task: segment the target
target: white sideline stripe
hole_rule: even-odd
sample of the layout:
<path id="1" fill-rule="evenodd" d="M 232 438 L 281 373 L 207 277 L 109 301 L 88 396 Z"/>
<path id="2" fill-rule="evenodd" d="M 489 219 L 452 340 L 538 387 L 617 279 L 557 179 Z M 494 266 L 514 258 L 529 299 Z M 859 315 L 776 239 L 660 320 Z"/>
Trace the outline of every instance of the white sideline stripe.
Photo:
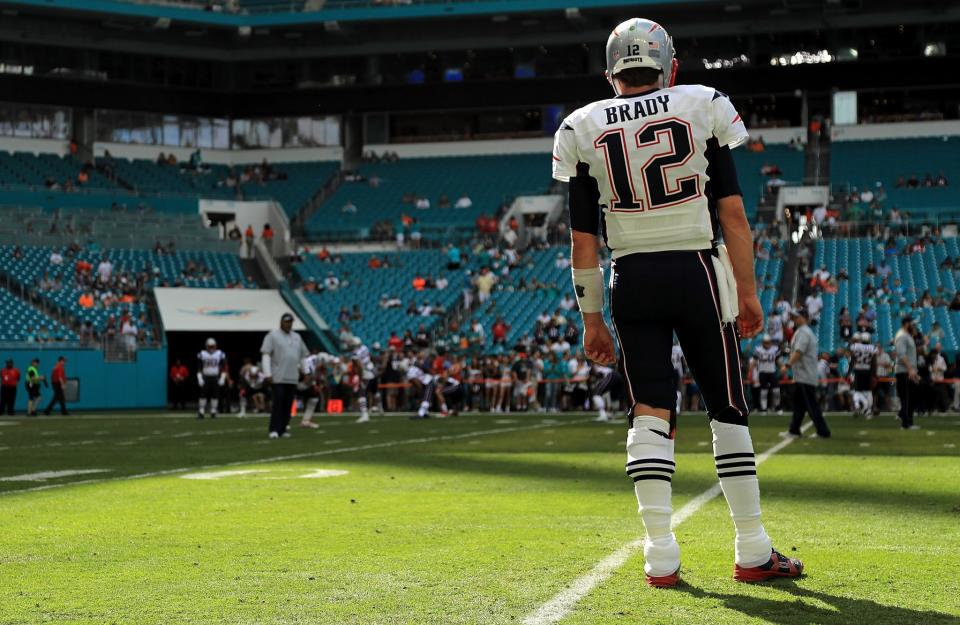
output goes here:
<path id="1" fill-rule="evenodd" d="M 599 562 L 588 572 L 575 580 L 567 587 L 522 620 L 522 625 L 552 625 L 564 618 L 572 611 L 576 604 L 612 575 L 618 569 L 623 566 L 636 550 L 642 548 L 644 541 L 642 537 L 625 544 Z M 722 493 L 719 482 L 686 503 L 682 508 L 673 515 L 672 526 L 676 527 L 695 514 L 706 504 Z M 755 457 L 757 466 L 793 442 L 793 438 L 786 438 Z M 803 433 L 813 425 L 808 421 L 801 429 Z"/>
<path id="2" fill-rule="evenodd" d="M 48 471 L 4 477 L 0 477 L 0 481 L 16 481 L 43 482 L 49 479 L 56 479 L 76 475 L 81 475 L 110 472 L 106 469 L 85 469 L 83 470 L 70 470 Z"/>
<path id="3" fill-rule="evenodd" d="M 69 486 L 158 477 L 180 473 L 214 469 L 225 467 L 250 465 L 301 459 L 343 453 L 414 444 L 463 439 L 529 430 L 533 430 L 559 426 L 555 423 L 539 423 L 527 426 L 508 427 L 477 431 L 453 435 L 443 435 L 391 441 L 362 445 L 249 460 L 198 466 L 177 468 L 138 474 L 97 479 L 81 480 L 0 492 L 0 497 L 8 495 L 54 489 Z M 579 419 L 566 422 L 559 425 L 574 425 L 590 423 L 592 419 Z"/>

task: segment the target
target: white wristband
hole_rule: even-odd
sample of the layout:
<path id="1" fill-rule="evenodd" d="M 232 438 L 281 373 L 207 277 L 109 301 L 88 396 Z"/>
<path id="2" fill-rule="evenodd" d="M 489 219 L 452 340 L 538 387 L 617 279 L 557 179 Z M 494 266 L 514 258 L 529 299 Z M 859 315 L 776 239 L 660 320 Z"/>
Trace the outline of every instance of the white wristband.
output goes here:
<path id="1" fill-rule="evenodd" d="M 601 312 L 603 308 L 603 271 L 601 266 L 581 269 L 572 268 L 572 279 L 578 305 L 582 313 L 592 313 Z"/>

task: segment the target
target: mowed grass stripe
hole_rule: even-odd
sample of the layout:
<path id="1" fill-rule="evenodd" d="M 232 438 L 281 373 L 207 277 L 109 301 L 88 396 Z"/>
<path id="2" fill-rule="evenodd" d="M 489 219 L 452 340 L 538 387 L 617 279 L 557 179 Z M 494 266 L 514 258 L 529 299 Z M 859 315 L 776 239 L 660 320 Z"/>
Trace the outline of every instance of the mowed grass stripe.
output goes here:
<path id="1" fill-rule="evenodd" d="M 496 435 L 586 423 L 590 420 L 568 420 L 559 422 L 539 423 L 525 426 L 505 427 L 455 434 L 451 434 L 395 440 L 382 442 L 267 457 L 161 470 L 121 476 L 69 481 L 61 483 L 0 491 L 0 496 L 43 491 L 72 486 L 158 477 L 196 471 L 201 471 L 224 467 L 291 461 L 337 454 L 363 451 L 407 445 L 422 444 Z"/>

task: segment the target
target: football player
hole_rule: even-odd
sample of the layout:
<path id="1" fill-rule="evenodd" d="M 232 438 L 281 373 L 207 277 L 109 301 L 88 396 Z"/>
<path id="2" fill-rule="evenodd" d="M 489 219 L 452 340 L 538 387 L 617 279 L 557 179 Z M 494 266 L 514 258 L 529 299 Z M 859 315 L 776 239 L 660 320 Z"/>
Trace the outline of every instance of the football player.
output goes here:
<path id="1" fill-rule="evenodd" d="M 855 342 L 850 345 L 850 350 L 853 363 L 853 401 L 854 415 L 864 415 L 868 420 L 873 418 L 873 383 L 875 374 L 877 358 L 877 346 L 871 343 L 871 338 L 869 332 L 862 332 L 854 335 Z"/>
<path id="2" fill-rule="evenodd" d="M 369 422 L 369 401 L 373 399 L 373 409 L 382 413 L 382 402 L 378 382 L 378 371 L 371 357 L 370 351 L 359 338 L 354 338 L 352 356 L 355 366 L 355 370 L 359 371 L 361 380 L 358 392 L 358 403 L 360 415 L 356 422 L 361 423 Z"/>
<path id="3" fill-rule="evenodd" d="M 598 422 L 609 422 L 615 420 L 608 408 L 607 398 L 612 409 L 612 403 L 621 401 L 622 393 L 622 377 L 614 368 L 593 364 L 592 403 L 594 408 L 598 411 L 598 415 L 594 420 Z"/>
<path id="4" fill-rule="evenodd" d="M 429 418 L 429 411 L 434 394 L 435 384 L 435 380 L 434 376 L 426 372 L 422 366 L 422 357 L 420 361 L 415 361 L 408 366 L 406 373 L 406 380 L 412 384 L 415 394 L 419 394 L 422 399 L 417 414 L 410 419 L 424 419 Z"/>
<path id="5" fill-rule="evenodd" d="M 583 106 L 564 119 L 555 136 L 552 177 L 569 184 L 573 284 L 584 323 L 583 349 L 591 360 L 611 367 L 617 360 L 613 339 L 603 319 L 604 282 L 598 256 L 601 239 L 612 252 L 610 304 L 630 404 L 627 463 L 647 535 L 644 548 L 646 581 L 654 587 L 672 587 L 679 582 L 680 549 L 671 528 L 676 392 L 670 358 L 673 333 L 677 335 L 709 413 L 717 472 L 736 529 L 734 578 L 738 581 L 759 581 L 776 576 L 797 577 L 802 573 L 802 562 L 775 551 L 761 521 L 759 489 L 740 364 L 737 325 L 741 336 L 748 339 L 764 329 L 763 314 L 756 292 L 752 238 L 731 152 L 749 138 L 743 122 L 727 95 L 703 85 L 675 85 L 677 66 L 672 39 L 659 23 L 634 17 L 616 26 L 606 44 L 606 75 L 615 96 Z"/>
<path id="6" fill-rule="evenodd" d="M 773 343 L 771 335 L 764 334 L 760 345 L 756 346 L 754 354 L 757 363 L 759 382 L 759 392 L 760 408 L 765 415 L 768 411 L 769 402 L 771 398 L 779 414 L 783 414 L 780 402 L 780 390 L 777 371 L 778 371 L 777 362 L 780 352 L 779 347 Z"/>
<path id="7" fill-rule="evenodd" d="M 204 419 L 207 406 L 209 406 L 211 418 L 217 418 L 218 400 L 220 389 L 226 384 L 226 373 L 224 369 L 226 362 L 226 355 L 218 349 L 216 340 L 211 337 L 206 340 L 205 349 L 198 354 L 198 366 L 197 379 L 200 390 L 200 396 L 198 400 L 198 414 L 197 419 Z"/>

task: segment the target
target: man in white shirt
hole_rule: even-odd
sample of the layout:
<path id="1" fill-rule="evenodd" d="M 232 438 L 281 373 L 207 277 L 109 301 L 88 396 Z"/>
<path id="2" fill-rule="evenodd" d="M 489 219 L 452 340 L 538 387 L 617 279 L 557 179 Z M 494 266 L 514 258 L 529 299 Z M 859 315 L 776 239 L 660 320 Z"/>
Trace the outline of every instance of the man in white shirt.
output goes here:
<path id="1" fill-rule="evenodd" d="M 566 311 L 570 311 L 574 309 L 576 305 L 576 301 L 572 298 L 571 298 L 569 293 L 565 293 L 563 298 L 559 304 L 562 309 Z"/>
<path id="2" fill-rule="evenodd" d="M 466 209 L 472 207 L 472 202 L 471 198 L 464 193 L 458 199 L 455 204 L 453 208 L 460 209 Z"/>
<path id="3" fill-rule="evenodd" d="M 819 321 L 820 315 L 824 305 L 822 298 L 819 291 L 815 291 L 805 299 L 805 305 L 810 325 L 813 326 L 817 325 Z"/>
<path id="4" fill-rule="evenodd" d="M 98 265 L 96 270 L 100 281 L 105 284 L 110 282 L 112 275 L 113 265 L 108 258 L 104 257 Z"/>
<path id="5" fill-rule="evenodd" d="M 51 265 L 59 267 L 63 264 L 63 257 L 59 250 L 54 250 L 49 257 L 49 261 Z"/>
<path id="6" fill-rule="evenodd" d="M 328 272 L 327 276 L 324 281 L 324 286 L 326 290 L 331 291 L 335 291 L 339 288 L 340 282 L 339 278 L 335 276 L 332 272 Z"/>

